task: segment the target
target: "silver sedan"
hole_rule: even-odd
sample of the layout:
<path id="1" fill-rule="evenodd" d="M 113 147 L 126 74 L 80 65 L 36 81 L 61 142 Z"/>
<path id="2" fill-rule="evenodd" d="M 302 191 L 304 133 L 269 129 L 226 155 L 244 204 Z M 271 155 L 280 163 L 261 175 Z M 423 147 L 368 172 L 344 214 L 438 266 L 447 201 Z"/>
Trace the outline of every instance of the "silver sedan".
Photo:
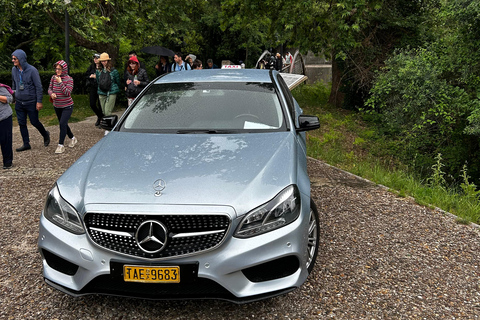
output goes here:
<path id="1" fill-rule="evenodd" d="M 317 209 L 310 196 L 310 183 L 306 167 L 306 142 L 305 131 L 319 128 L 318 117 L 304 115 L 279 72 L 265 70 L 217 70 L 170 73 L 157 79 L 145 88 L 119 120 L 114 116 L 104 118 L 101 126 L 111 131 L 62 175 L 49 193 L 41 216 L 38 246 L 43 259 L 43 276 L 48 284 L 70 295 L 103 294 L 156 299 L 222 299 L 240 303 L 262 299 L 291 291 L 302 285 L 313 268 L 317 254 L 319 229 Z"/>

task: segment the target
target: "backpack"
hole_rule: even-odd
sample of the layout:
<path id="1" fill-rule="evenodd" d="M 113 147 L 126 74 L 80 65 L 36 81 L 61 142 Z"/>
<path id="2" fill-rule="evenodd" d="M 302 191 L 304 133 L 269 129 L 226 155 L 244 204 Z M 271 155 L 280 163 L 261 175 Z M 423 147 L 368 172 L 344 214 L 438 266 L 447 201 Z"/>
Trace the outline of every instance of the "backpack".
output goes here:
<path id="1" fill-rule="evenodd" d="M 111 77 L 109 72 L 103 72 L 103 70 L 100 74 L 99 82 L 98 82 L 100 90 L 104 92 L 109 92 L 111 88 L 112 82 Z"/>

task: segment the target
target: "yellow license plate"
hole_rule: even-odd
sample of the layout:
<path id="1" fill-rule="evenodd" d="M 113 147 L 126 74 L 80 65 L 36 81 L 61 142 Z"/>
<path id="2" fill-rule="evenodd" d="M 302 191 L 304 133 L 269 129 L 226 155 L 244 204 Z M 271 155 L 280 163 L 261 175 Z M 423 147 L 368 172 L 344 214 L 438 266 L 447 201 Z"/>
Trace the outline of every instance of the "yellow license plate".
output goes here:
<path id="1" fill-rule="evenodd" d="M 168 267 L 161 267 L 139 266 L 131 266 L 125 265 L 123 271 L 124 277 L 124 281 L 129 282 L 156 283 L 180 283 L 180 269 L 178 266 Z"/>

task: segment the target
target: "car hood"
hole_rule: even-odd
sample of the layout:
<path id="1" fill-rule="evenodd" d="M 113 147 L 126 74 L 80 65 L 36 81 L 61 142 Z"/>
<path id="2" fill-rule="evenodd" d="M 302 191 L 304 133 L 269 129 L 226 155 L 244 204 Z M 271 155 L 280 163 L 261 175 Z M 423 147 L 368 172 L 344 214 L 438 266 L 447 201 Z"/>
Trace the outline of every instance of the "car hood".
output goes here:
<path id="1" fill-rule="evenodd" d="M 155 205 L 224 205 L 232 206 L 238 214 L 246 213 L 255 207 L 270 200 L 285 187 L 295 182 L 296 172 L 294 135 L 290 132 L 284 132 L 219 135 L 213 134 L 153 134 L 116 132 L 112 131 L 84 155 L 62 175 L 57 184 L 63 197 L 82 213 L 89 204 L 118 205 L 122 204 Z M 161 178 L 166 184 L 160 196 L 155 195 L 154 182 Z"/>

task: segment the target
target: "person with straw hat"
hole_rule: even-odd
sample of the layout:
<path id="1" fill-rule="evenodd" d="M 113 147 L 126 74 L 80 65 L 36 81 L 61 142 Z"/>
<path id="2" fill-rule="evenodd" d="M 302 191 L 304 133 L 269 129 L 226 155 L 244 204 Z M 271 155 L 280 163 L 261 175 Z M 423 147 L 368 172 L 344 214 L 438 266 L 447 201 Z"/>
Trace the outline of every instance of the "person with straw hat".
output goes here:
<path id="1" fill-rule="evenodd" d="M 100 55 L 99 61 L 100 63 L 100 68 L 96 72 L 96 78 L 98 86 L 98 91 L 100 103 L 102 111 L 105 116 L 111 115 L 115 106 L 116 97 L 120 90 L 121 83 L 120 78 L 118 71 L 114 68 L 108 53 L 105 52 Z"/>

